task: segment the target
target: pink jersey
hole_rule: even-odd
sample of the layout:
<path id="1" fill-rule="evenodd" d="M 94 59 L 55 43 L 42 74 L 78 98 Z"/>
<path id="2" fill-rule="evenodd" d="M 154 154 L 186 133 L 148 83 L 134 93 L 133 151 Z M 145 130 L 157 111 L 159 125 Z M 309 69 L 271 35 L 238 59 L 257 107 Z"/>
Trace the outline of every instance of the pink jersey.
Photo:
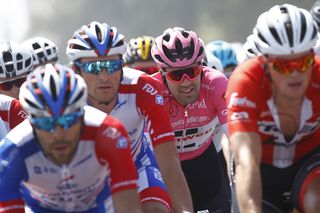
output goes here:
<path id="1" fill-rule="evenodd" d="M 227 118 L 225 96 L 227 85 L 227 79 L 221 72 L 208 67 L 203 67 L 203 75 L 201 81 L 200 93 L 196 102 L 185 106 L 181 105 L 169 92 L 162 79 L 160 73 L 158 73 L 153 76 L 161 82 L 163 90 L 165 105 L 169 114 L 172 127 L 175 133 L 176 145 L 181 161 L 192 159 L 202 154 L 212 142 L 213 136 L 217 133 L 215 128 L 219 125 L 225 125 Z"/>

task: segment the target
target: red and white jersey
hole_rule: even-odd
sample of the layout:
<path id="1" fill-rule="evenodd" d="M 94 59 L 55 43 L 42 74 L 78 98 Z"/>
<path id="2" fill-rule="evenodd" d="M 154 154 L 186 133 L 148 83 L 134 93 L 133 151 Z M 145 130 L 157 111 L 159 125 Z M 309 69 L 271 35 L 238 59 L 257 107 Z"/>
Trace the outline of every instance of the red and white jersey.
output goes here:
<path id="1" fill-rule="evenodd" d="M 258 58 L 250 59 L 239 66 L 233 74 L 230 79 L 227 92 L 228 114 L 228 126 L 229 136 L 237 132 L 254 132 L 260 134 L 262 143 L 262 161 L 267 164 L 280 168 L 288 167 L 308 154 L 316 147 L 320 145 L 320 131 L 319 127 L 320 123 L 320 58 L 316 57 L 315 63 L 313 67 L 311 79 L 302 105 L 300 120 L 300 126 L 294 137 L 289 141 L 286 140 L 280 129 L 279 117 L 272 96 L 271 82 L 262 67 L 262 65 Z"/>
<path id="2" fill-rule="evenodd" d="M 84 123 L 81 136 L 77 146 L 77 149 L 70 163 L 60 166 L 56 165 L 45 156 L 35 137 L 33 130 L 28 119 L 26 120 L 11 131 L 0 143 L 0 212 L 14 212 L 19 209 L 23 209 L 23 200 L 27 206 L 35 212 L 46 212 L 49 210 L 55 210 L 67 212 L 80 212 L 91 210 L 97 208 L 104 209 L 105 202 L 110 196 L 110 192 L 113 193 L 128 189 L 137 189 L 137 174 L 136 169 L 131 157 L 129 139 L 126 131 L 123 125 L 116 119 L 94 108 L 87 106 L 85 108 Z"/>
<path id="3" fill-rule="evenodd" d="M 181 161 L 184 160 L 192 159 L 202 154 L 212 142 L 214 136 L 218 133 L 216 128 L 220 125 L 225 125 L 227 120 L 225 94 L 228 81 L 224 74 L 217 70 L 203 66 L 203 75 L 201 81 L 201 86 L 198 98 L 195 102 L 186 106 L 181 105 L 169 92 L 162 79 L 160 72 L 152 76 L 159 80 L 164 94 L 165 104 L 168 113 L 170 117 L 171 125 L 175 133 L 176 145 Z"/>
<path id="4" fill-rule="evenodd" d="M 130 138 L 131 144 L 132 154 L 135 160 L 138 155 L 145 150 L 142 145 L 145 139 L 144 134 L 145 127 L 147 128 L 152 140 L 152 144 L 154 147 L 161 143 L 170 141 L 174 141 L 174 136 L 166 110 L 164 106 L 163 96 L 161 94 L 161 89 L 156 86 L 158 86 L 157 81 L 148 75 L 140 71 L 126 67 L 123 67 L 123 78 L 119 88 L 117 104 L 113 109 L 110 114 L 120 120 L 125 126 Z"/>
<path id="5" fill-rule="evenodd" d="M 0 94 L 0 116 L 6 128 L 7 132 L 8 132 L 20 123 L 25 119 L 27 118 L 27 113 L 23 111 L 22 107 L 20 103 L 17 99 L 12 98 L 12 97 Z"/>

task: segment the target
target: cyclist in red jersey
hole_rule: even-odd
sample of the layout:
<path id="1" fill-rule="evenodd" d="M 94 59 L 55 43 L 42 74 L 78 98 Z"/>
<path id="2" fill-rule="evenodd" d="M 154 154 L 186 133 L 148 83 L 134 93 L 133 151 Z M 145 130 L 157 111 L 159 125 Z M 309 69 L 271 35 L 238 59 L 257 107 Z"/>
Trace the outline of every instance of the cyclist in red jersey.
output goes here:
<path id="1" fill-rule="evenodd" d="M 228 128 L 230 141 L 235 160 L 235 177 L 237 201 L 241 212 L 266 212 L 265 207 L 272 206 L 279 211 L 288 212 L 295 208 L 303 212 L 319 212 L 320 206 L 320 143 L 319 139 L 320 133 L 320 59 L 312 52 L 317 40 L 317 27 L 308 11 L 289 4 L 275 5 L 275 6 L 260 15 L 254 28 L 252 38 L 261 55 L 246 61 L 235 70 L 229 81 L 227 92 L 228 116 Z M 309 172 L 301 182 L 301 175 L 305 170 Z"/>
<path id="2" fill-rule="evenodd" d="M 23 122 L 11 131 L 0 144 L 0 213 L 9 213 L 38 212 L 36 213 L 73 212 L 91 213 L 120 212 L 124 213 L 133 212 L 141 213 L 141 207 L 138 201 L 137 186 L 137 173 L 130 154 L 130 145 L 127 133 L 124 126 L 116 119 L 92 107 L 86 106 L 87 94 L 87 88 L 83 79 L 69 68 L 59 65 L 48 64 L 31 73 L 21 88 L 20 99 L 24 109 L 28 112 L 28 119 Z"/>
<path id="3" fill-rule="evenodd" d="M 9 131 L 25 119 L 27 115 L 23 110 L 18 100 L 19 92 L 20 87 L 25 80 L 27 75 L 32 69 L 33 59 L 32 61 L 32 56 L 28 49 L 14 42 L 10 41 L 11 42 L 5 42 L 0 44 L 0 94 L 0 139 L 4 137 Z"/>
<path id="4" fill-rule="evenodd" d="M 156 42 L 152 49 L 152 55 L 159 68 L 159 72 L 152 76 L 158 79 L 162 90 L 167 111 L 170 117 L 170 121 L 175 133 L 176 143 L 176 147 L 178 151 L 182 168 L 187 180 L 192 196 L 195 211 L 203 210 L 207 209 L 213 212 L 230 212 L 230 190 L 226 173 L 224 159 L 220 144 L 216 144 L 216 137 L 219 133 L 218 126 L 226 133 L 226 104 L 224 96 L 227 88 L 227 78 L 223 73 L 215 69 L 201 65 L 204 55 L 204 46 L 202 41 L 195 32 L 186 30 L 182 28 L 176 27 L 167 29 L 164 33 L 156 38 Z M 215 145 L 220 148 L 216 149 Z"/>

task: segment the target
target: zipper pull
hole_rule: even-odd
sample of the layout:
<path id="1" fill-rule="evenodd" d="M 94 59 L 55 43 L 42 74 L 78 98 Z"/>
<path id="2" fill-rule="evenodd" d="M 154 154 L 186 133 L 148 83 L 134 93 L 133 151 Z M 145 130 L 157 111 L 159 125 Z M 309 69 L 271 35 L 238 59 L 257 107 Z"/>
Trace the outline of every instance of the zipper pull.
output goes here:
<path id="1" fill-rule="evenodd" d="M 188 111 L 185 109 L 184 113 L 185 117 L 188 117 Z"/>

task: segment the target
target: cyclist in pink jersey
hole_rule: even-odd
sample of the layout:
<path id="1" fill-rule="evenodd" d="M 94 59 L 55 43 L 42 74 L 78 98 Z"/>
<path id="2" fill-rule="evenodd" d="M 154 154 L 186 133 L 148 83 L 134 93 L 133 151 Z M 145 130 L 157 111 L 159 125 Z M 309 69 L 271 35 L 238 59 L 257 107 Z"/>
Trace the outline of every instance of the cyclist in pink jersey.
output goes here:
<path id="1" fill-rule="evenodd" d="M 89 92 L 88 103 L 93 106 L 116 117 L 123 122 L 129 134 L 131 145 L 131 152 L 139 175 L 138 182 L 138 190 L 142 207 L 144 212 L 176 212 L 181 213 L 185 211 L 192 211 L 192 203 L 190 193 L 186 181 L 179 163 L 179 158 L 174 143 L 174 135 L 169 120 L 168 116 L 164 107 L 163 98 L 157 85 L 157 81 L 150 76 L 140 71 L 126 67 L 122 67 L 123 64 L 122 57 L 125 52 L 126 44 L 124 40 L 124 36 L 117 31 L 117 28 L 112 27 L 105 23 L 93 22 L 83 26 L 74 32 L 72 38 L 68 41 L 67 54 L 75 71 L 81 74 L 87 83 Z M 145 127 L 147 128 L 152 141 L 148 141 L 144 134 Z"/>
<path id="2" fill-rule="evenodd" d="M 28 118 L 9 133 L 0 143 L 0 212 L 9 213 L 32 212 L 46 213 L 71 212 L 96 213 L 101 212 L 141 212 L 137 191 L 137 174 L 130 153 L 130 145 L 127 133 L 123 125 L 116 119 L 94 108 L 88 106 L 84 107 L 87 97 L 87 88 L 83 79 L 69 68 L 59 65 L 46 64 L 48 65 L 31 73 L 21 88 L 20 99 L 24 109 L 28 112 Z"/>
<path id="3" fill-rule="evenodd" d="M 223 154 L 215 149 L 213 139 L 216 133 L 216 126 L 220 124 L 226 133 L 226 103 L 224 97 L 227 85 L 227 79 L 223 73 L 217 70 L 200 65 L 204 55 L 204 49 L 202 40 L 192 31 L 188 31 L 182 28 L 175 27 L 167 29 L 164 33 L 156 38 L 155 44 L 152 49 L 152 55 L 159 68 L 159 72 L 152 76 L 158 79 L 163 91 L 165 103 L 175 135 L 177 148 L 184 173 L 188 182 L 192 197 L 195 211 L 207 209 L 210 211 L 225 212 L 230 212 L 230 191 L 226 174 L 225 167 L 221 166 L 220 158 L 223 159 Z"/>
<path id="4" fill-rule="evenodd" d="M 320 79 L 319 58 L 315 55 L 313 50 L 318 38 L 318 33 L 316 24 L 307 10 L 288 4 L 274 6 L 261 14 L 258 18 L 252 34 L 248 39 L 251 54 L 255 54 L 259 57 L 253 57 L 237 67 L 230 79 L 227 91 L 228 115 L 228 132 L 235 161 L 235 180 L 237 200 L 241 212 L 291 212 L 294 208 L 307 213 L 319 212 L 320 204 L 320 143 L 319 139 L 320 131 L 319 124 L 320 116 Z"/>

